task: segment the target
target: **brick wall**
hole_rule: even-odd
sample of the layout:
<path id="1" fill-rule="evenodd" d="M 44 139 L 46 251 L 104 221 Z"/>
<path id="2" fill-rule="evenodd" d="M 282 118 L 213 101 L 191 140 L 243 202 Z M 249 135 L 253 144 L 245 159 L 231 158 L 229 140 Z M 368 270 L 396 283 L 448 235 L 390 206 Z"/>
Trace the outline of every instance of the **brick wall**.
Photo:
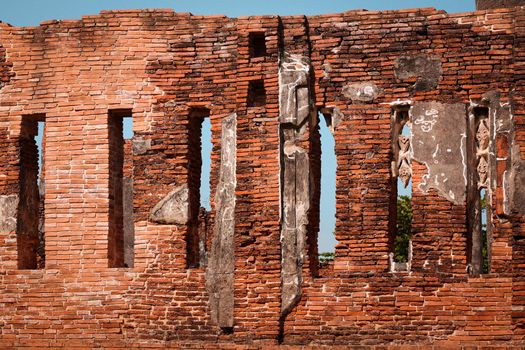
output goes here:
<path id="1" fill-rule="evenodd" d="M 380 12 L 358 11 L 316 16 L 205 17 L 165 10 L 106 11 L 77 20 L 43 22 L 39 27 L 11 27 L 0 24 L 0 316 L 0 347 L 67 348 L 75 347 L 244 348 L 352 345 L 442 347 L 476 346 L 523 347 L 524 311 L 525 214 L 519 205 L 523 199 L 522 181 L 525 155 L 525 111 L 523 93 L 523 7 L 453 14 L 428 8 Z M 469 277 L 469 234 L 462 173 L 476 170 L 464 167 L 461 133 L 467 129 L 457 111 L 474 103 L 489 105 L 494 124 L 491 147 L 500 154 L 491 164 L 490 200 L 493 234 L 490 274 Z M 410 106 L 413 132 L 413 256 L 411 272 L 390 273 L 392 177 L 391 152 L 392 105 Z M 46 114 L 44 178 L 45 268 L 20 270 L 16 262 L 25 254 L 16 243 L 25 233 L 16 227 L 32 223 L 16 209 L 29 188 L 20 179 L 35 170 L 26 164 L 22 144 L 26 142 L 23 116 Z M 316 241 L 319 215 L 319 145 L 316 110 L 331 111 L 337 161 L 336 260 L 318 270 Z M 198 188 L 200 162 L 195 111 L 208 111 L 212 127 L 211 213 L 199 211 Z M 224 121 L 236 113 L 235 204 L 231 217 L 217 211 L 225 192 L 221 186 Z M 307 201 L 293 200 L 308 207 L 306 224 L 283 222 L 285 202 L 302 191 L 283 193 L 289 155 L 306 152 L 307 167 L 296 161 L 295 179 L 307 179 Z M 283 90 L 284 72 L 289 58 L 308 64 L 307 81 Z M 116 110 L 132 111 L 134 139 L 124 141 L 107 114 Z M 283 121 L 283 91 L 290 91 L 288 112 L 300 115 L 301 102 L 312 109 L 301 126 Z M 249 90 L 254 81 L 263 83 L 266 97 L 263 106 L 249 104 Z M 283 310 L 286 274 L 297 276 L 291 308 Z M 249 33 L 265 33 L 266 53 L 254 58 Z M 282 227 L 293 227 L 296 240 L 305 240 L 304 249 L 292 252 Z M 429 106 L 438 106 L 443 123 L 423 119 L 417 110 L 432 111 Z M 216 260 L 233 269 L 233 277 L 212 277 Z M 134 228 L 117 227 L 117 216 L 129 218 L 132 212 Z M 234 220 L 232 232 L 224 232 L 220 226 L 225 216 Z M 121 264 L 130 257 L 129 230 L 133 230 L 133 264 Z M 423 131 L 423 123 L 444 127 L 443 131 Z M 116 244 L 112 233 L 122 230 L 124 244 Z M 448 140 L 457 140 L 449 149 L 434 149 Z M 160 221 L 151 211 L 159 206 L 165 218 Z M 119 191 L 124 183 L 132 183 L 132 193 Z M 423 159 L 429 146 L 436 163 Z M 115 213 L 116 199 L 122 202 L 123 213 Z M 293 144 L 282 142 L 292 130 Z M 496 136 L 508 138 L 508 143 L 496 143 Z M 186 187 L 188 196 L 174 194 Z M 22 211 L 33 208 L 21 201 Z M 120 263 L 107 265 L 118 255 Z"/>
<path id="2" fill-rule="evenodd" d="M 476 0 L 476 7 L 478 10 L 482 10 L 500 8 L 504 8 L 518 6 L 522 6 L 525 4 L 523 0 Z"/>

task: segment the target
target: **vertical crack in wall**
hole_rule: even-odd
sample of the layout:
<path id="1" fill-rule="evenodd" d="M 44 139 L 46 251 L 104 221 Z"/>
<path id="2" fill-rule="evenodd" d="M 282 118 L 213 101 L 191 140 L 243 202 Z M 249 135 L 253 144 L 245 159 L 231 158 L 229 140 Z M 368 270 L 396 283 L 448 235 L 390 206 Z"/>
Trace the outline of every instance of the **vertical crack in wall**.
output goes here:
<path id="1" fill-rule="evenodd" d="M 212 319 L 222 328 L 233 328 L 234 316 L 234 273 L 235 265 L 234 242 L 235 212 L 236 166 L 236 137 L 237 117 L 235 113 L 223 119 L 222 125 L 221 146 L 221 158 L 219 178 L 215 198 L 216 217 L 214 229 L 214 233 L 207 270 L 207 287 L 210 298 L 210 306 Z"/>
<path id="2" fill-rule="evenodd" d="M 302 270 L 305 256 L 306 241 L 308 222 L 308 213 L 310 206 L 310 177 L 308 152 L 299 144 L 308 136 L 305 132 L 309 122 L 313 116 L 310 87 L 311 69 L 309 59 L 300 55 L 284 53 L 280 61 L 279 74 L 280 135 L 281 193 L 281 244 L 282 256 L 281 279 L 282 292 L 281 301 L 281 320 L 290 312 L 300 299 L 302 291 Z"/>

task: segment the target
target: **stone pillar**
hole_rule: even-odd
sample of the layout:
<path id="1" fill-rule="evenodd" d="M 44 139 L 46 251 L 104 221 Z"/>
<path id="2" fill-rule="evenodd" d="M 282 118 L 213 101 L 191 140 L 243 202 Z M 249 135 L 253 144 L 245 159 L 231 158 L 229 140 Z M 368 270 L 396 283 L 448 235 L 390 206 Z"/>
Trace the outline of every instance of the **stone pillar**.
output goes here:
<path id="1" fill-rule="evenodd" d="M 281 317 L 285 317 L 300 299 L 302 280 L 302 271 L 305 254 L 308 220 L 308 214 L 310 207 L 310 195 L 309 158 L 306 150 L 301 145 L 304 140 L 308 138 L 306 129 L 313 113 L 313 109 L 310 94 L 310 63 L 308 58 L 303 56 L 285 53 L 281 63 L 279 72 L 280 102 L 280 116 L 279 120 L 281 125 L 280 139 L 281 145 L 281 203 L 282 212 L 281 220 L 282 268 L 281 276 L 282 292 Z"/>

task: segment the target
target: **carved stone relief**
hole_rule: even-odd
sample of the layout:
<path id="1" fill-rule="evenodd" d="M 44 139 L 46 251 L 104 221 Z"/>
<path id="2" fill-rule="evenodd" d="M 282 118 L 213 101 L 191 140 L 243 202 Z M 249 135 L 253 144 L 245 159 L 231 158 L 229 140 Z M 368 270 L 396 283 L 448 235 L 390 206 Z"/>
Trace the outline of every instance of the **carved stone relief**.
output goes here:
<path id="1" fill-rule="evenodd" d="M 399 110 L 395 112 L 395 119 L 393 128 L 394 132 L 392 142 L 394 155 L 393 174 L 399 178 L 406 189 L 412 176 L 411 157 L 411 137 L 402 134 L 403 128 L 408 121 L 408 111 Z"/>
<path id="2" fill-rule="evenodd" d="M 488 162 L 489 146 L 489 138 L 490 134 L 489 129 L 487 123 L 487 118 L 482 118 L 479 122 L 476 133 L 476 146 L 477 168 L 478 176 L 479 180 L 478 185 L 478 189 L 487 188 L 488 182 L 488 170 L 489 166 Z"/>
<path id="3" fill-rule="evenodd" d="M 399 149 L 398 158 L 398 177 L 402 182 L 405 188 L 407 187 L 409 183 L 412 176 L 411 160 L 410 153 L 410 138 L 401 134 L 398 139 L 398 145 Z"/>

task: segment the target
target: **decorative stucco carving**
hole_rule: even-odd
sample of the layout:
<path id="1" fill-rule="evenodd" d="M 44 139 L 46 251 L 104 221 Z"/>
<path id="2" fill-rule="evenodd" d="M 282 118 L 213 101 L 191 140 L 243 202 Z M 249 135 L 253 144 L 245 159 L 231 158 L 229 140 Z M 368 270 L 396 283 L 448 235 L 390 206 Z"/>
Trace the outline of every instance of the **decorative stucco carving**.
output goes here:
<path id="1" fill-rule="evenodd" d="M 405 188 L 407 187 L 409 183 L 412 176 L 412 172 L 410 152 L 410 138 L 401 134 L 398 139 L 399 154 L 398 155 L 398 177 L 402 182 Z"/>
<path id="2" fill-rule="evenodd" d="M 488 177 L 489 165 L 488 161 L 489 147 L 489 141 L 490 133 L 489 128 L 487 124 L 487 118 L 482 118 L 479 122 L 476 133 L 476 142 L 477 140 L 476 149 L 477 165 L 478 179 L 479 177 L 478 187 L 479 189 L 483 188 L 487 188 L 488 184 Z"/>

